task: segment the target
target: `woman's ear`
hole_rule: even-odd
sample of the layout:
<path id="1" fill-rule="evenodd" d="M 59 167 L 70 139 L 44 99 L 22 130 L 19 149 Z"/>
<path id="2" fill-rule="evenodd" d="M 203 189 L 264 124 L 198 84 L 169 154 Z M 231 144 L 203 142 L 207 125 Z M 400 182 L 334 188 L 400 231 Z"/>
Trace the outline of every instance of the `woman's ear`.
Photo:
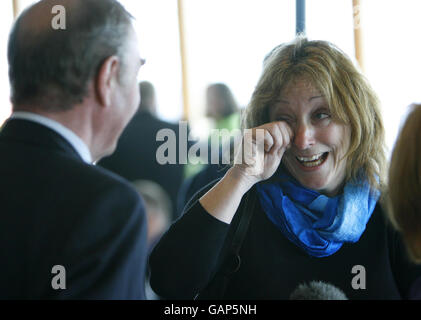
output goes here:
<path id="1" fill-rule="evenodd" d="M 99 104 L 105 106 L 109 106 L 112 102 L 112 97 L 118 78 L 120 63 L 118 56 L 110 56 L 102 63 L 98 71 L 95 83 L 94 82 L 95 88 L 96 97 L 98 100 Z"/>

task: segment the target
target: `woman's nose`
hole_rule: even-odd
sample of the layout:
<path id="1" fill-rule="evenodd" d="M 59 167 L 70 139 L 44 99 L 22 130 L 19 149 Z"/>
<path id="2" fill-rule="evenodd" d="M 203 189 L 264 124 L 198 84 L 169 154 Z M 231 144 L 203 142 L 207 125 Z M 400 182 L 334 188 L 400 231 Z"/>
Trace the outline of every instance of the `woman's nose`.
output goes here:
<path id="1" fill-rule="evenodd" d="M 307 124 L 298 124 L 294 131 L 294 140 L 293 142 L 297 149 L 301 150 L 305 150 L 311 147 L 315 144 L 314 133 L 314 129 L 311 125 Z"/>

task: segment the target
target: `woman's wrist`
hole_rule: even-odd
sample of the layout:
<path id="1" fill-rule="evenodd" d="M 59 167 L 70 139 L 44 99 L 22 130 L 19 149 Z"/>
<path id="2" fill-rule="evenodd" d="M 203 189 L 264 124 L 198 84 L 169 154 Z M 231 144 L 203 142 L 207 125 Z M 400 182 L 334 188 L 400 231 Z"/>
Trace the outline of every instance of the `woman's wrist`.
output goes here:
<path id="1" fill-rule="evenodd" d="M 225 178 L 230 181 L 231 184 L 237 188 L 243 194 L 244 194 L 255 184 L 259 181 L 256 177 L 248 175 L 243 168 L 235 166 L 228 170 L 224 178 Z"/>
<path id="2" fill-rule="evenodd" d="M 199 200 L 204 209 L 210 214 L 221 221 L 229 224 L 238 208 L 243 196 L 257 181 L 248 177 L 242 171 L 234 167 L 229 169 L 222 179 L 211 189 L 203 196 Z"/>

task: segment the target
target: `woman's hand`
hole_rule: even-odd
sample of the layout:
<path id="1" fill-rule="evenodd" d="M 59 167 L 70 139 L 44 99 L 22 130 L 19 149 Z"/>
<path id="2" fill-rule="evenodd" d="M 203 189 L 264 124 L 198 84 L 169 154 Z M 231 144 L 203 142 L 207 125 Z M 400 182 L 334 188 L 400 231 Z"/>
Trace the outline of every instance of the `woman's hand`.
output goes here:
<path id="1" fill-rule="evenodd" d="M 238 176 L 247 181 L 253 185 L 258 182 L 269 178 L 274 174 L 278 167 L 286 150 L 289 148 L 293 136 L 293 132 L 287 123 L 283 121 L 277 121 L 262 125 L 258 127 L 246 130 L 241 143 L 242 148 L 236 152 L 234 163 L 233 170 L 236 171 Z"/>
<path id="2" fill-rule="evenodd" d="M 241 201 L 243 195 L 257 182 L 267 179 L 273 175 L 277 169 L 284 153 L 289 146 L 294 134 L 286 122 L 279 121 L 268 123 L 252 129 L 246 130 L 241 140 L 236 147 L 235 152 L 234 166 L 228 170 L 224 177 L 211 189 L 203 196 L 198 200 L 207 212 L 216 218 L 226 223 L 230 223 Z"/>

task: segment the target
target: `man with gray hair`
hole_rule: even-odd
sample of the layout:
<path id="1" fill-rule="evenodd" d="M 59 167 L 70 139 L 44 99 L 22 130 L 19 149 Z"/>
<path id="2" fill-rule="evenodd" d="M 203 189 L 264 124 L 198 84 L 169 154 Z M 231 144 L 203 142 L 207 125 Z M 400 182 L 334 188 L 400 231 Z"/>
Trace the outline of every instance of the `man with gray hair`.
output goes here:
<path id="1" fill-rule="evenodd" d="M 91 164 L 114 151 L 118 138 L 138 107 L 140 99 L 137 83 L 137 73 L 144 61 L 140 57 L 136 35 L 133 28 L 131 15 L 115 0 L 42 0 L 31 6 L 19 16 L 10 33 L 8 48 L 9 73 L 13 111 L 0 133 L 0 262 L 0 299 L 143 299 L 146 261 L 146 219 L 142 200 L 128 182 L 106 170 Z M 65 10 L 65 28 L 54 28 L 52 8 L 58 5 Z"/>

